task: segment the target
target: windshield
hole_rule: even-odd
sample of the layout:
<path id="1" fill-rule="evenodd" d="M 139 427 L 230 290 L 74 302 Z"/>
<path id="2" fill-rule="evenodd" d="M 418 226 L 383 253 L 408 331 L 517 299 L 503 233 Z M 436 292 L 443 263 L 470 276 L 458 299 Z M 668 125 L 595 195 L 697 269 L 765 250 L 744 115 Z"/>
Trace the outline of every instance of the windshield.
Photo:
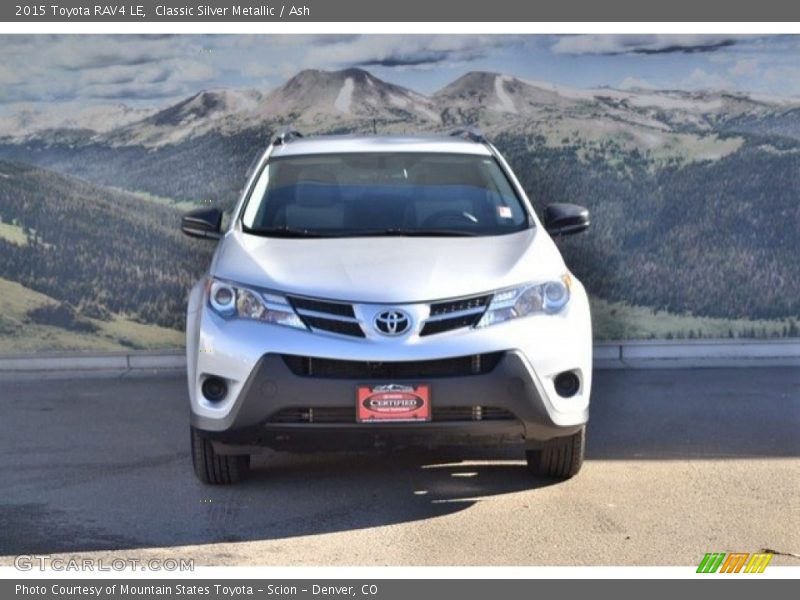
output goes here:
<path id="1" fill-rule="evenodd" d="M 289 156 L 271 160 L 263 170 L 245 206 L 242 221 L 245 232 L 269 236 L 292 237 L 344 237 L 389 235 L 450 236 L 485 236 L 512 233 L 528 227 L 528 217 L 521 201 L 493 157 L 463 154 L 374 152 L 346 154 Z"/>

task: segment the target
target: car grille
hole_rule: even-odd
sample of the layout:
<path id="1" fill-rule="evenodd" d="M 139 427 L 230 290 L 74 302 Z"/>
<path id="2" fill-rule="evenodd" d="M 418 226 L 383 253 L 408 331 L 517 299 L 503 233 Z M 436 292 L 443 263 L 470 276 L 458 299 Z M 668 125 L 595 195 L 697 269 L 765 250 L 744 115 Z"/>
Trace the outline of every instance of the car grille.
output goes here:
<path id="1" fill-rule="evenodd" d="M 463 316 L 433 321 L 427 321 L 420 332 L 420 336 L 426 336 L 466 327 L 471 327 L 477 324 L 483 313 L 475 315 Z"/>
<path id="2" fill-rule="evenodd" d="M 453 313 L 474 310 L 481 312 L 479 309 L 485 309 L 491 299 L 492 295 L 485 295 L 475 297 L 450 301 L 431 304 L 430 316 L 433 317 L 444 315 L 448 315 Z"/>
<path id="3" fill-rule="evenodd" d="M 362 338 L 366 337 L 362 324 L 357 318 L 352 304 L 348 303 L 300 297 L 289 296 L 288 300 L 299 317 L 307 327 L 313 330 L 333 333 L 346 336 Z M 491 293 L 483 295 L 431 303 L 429 317 L 425 320 L 419 335 L 426 336 L 463 328 L 474 327 L 480 320 L 490 304 L 492 297 Z"/>
<path id="4" fill-rule="evenodd" d="M 354 337 L 366 337 L 358 322 L 345 321 L 305 315 L 300 315 L 305 324 L 311 328 Z"/>
<path id="5" fill-rule="evenodd" d="M 492 371 L 498 364 L 503 354 L 502 352 L 496 352 L 450 358 L 422 361 L 395 361 L 389 362 L 341 360 L 292 355 L 282 355 L 283 360 L 292 373 L 301 377 L 308 377 L 338 379 L 380 380 L 425 379 L 486 374 Z"/>
<path id="6" fill-rule="evenodd" d="M 311 311 L 321 313 L 325 313 L 345 317 L 356 318 L 351 304 L 342 303 L 295 297 L 290 297 L 289 299 L 293 307 L 297 310 Z"/>
<path id="7" fill-rule="evenodd" d="M 426 336 L 467 327 L 474 327 L 483 316 L 491 301 L 492 295 L 484 295 L 473 297 L 430 304 L 430 317 L 426 320 L 419 336 Z"/>
<path id="8" fill-rule="evenodd" d="M 314 330 L 320 330 L 353 337 L 365 337 L 364 331 L 356 317 L 351 304 L 296 297 L 289 296 L 289 301 L 297 314 L 306 326 Z"/>
<path id="9" fill-rule="evenodd" d="M 290 408 L 283 409 L 273 415 L 268 419 L 268 423 L 290 424 L 307 423 L 330 424 L 356 423 L 356 413 L 355 406 L 351 407 L 312 407 Z M 432 422 L 463 422 L 516 420 L 515 415 L 506 409 L 498 407 L 471 406 L 438 407 L 432 406 Z"/>

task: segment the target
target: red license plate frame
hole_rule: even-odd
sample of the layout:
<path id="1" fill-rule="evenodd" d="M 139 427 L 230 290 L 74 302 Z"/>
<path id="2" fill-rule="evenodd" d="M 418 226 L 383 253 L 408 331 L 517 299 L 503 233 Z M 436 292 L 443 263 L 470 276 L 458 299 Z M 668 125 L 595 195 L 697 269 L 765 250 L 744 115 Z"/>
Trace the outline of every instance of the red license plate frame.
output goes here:
<path id="1" fill-rule="evenodd" d="M 430 384 L 384 384 L 356 385 L 356 419 L 358 423 L 423 423 L 432 420 Z"/>

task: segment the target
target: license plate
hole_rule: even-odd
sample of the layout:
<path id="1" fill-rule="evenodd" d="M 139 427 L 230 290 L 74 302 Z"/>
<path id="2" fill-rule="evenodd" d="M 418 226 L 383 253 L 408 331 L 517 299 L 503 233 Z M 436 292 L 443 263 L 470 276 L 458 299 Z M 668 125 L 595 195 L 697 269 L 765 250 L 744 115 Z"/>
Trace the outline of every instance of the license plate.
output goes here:
<path id="1" fill-rule="evenodd" d="M 363 423 L 370 422 L 374 423 L 387 422 L 426 422 L 431 420 L 430 390 L 428 385 L 385 384 L 381 385 L 363 385 L 357 386 L 357 421 Z"/>

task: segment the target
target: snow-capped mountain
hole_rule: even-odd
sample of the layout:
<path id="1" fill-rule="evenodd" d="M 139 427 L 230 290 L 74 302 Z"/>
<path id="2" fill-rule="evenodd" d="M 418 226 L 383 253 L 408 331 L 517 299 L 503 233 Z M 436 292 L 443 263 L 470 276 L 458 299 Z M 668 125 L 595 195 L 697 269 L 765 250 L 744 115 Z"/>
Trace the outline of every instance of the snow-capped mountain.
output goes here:
<path id="1" fill-rule="evenodd" d="M 147 117 L 111 131 L 100 139 L 114 145 L 136 145 L 155 146 L 171 143 L 177 143 L 191 137 L 216 129 L 235 131 L 243 116 L 250 115 L 264 96 L 257 90 L 244 90 L 210 90 L 200 92 L 186 99 L 152 114 Z"/>
<path id="2" fill-rule="evenodd" d="M 197 122 L 201 120 L 215 120 L 252 109 L 262 97 L 261 93 L 255 90 L 212 90 L 201 92 L 186 99 L 155 114 L 145 121 L 157 126 L 179 126 Z"/>
<path id="3" fill-rule="evenodd" d="M 528 80 L 501 73 L 470 72 L 434 94 L 434 98 L 446 121 L 456 122 L 489 120 L 489 122 L 523 117 L 528 119 L 567 118 L 595 118 L 602 117 L 659 130 L 709 130 L 728 120 L 745 116 L 758 117 L 790 109 L 792 104 L 782 100 L 755 99 L 746 94 L 714 91 L 697 91 L 599 88 L 587 89 L 572 88 L 545 82 Z"/>
<path id="4" fill-rule="evenodd" d="M 266 94 L 253 90 L 222 90 L 202 92 L 101 137 L 105 141 L 114 145 L 141 145 L 153 147 L 176 143 L 212 131 L 217 131 L 225 135 L 231 135 L 269 123 L 287 123 L 316 130 L 323 130 L 351 126 L 355 123 L 376 120 L 384 122 L 401 122 L 414 127 L 427 128 L 441 121 L 431 99 L 411 90 L 384 81 L 363 70 L 349 69 L 333 72 L 314 70 L 301 71 L 281 86 Z"/>
<path id="5" fill-rule="evenodd" d="M 672 154 L 685 150 L 685 135 L 709 135 L 713 149 L 703 148 L 698 157 L 711 158 L 734 147 L 729 141 L 721 149 L 712 136 L 730 133 L 786 132 L 789 137 L 800 137 L 800 101 L 764 98 L 729 92 L 599 88 L 578 89 L 501 73 L 469 72 L 430 96 L 381 80 L 365 70 L 354 68 L 337 71 L 303 70 L 271 92 L 223 89 L 203 91 L 156 111 L 117 105 L 80 107 L 70 110 L 55 106 L 52 110 L 23 108 L 0 120 L 0 139 L 10 144 L 33 140 L 46 144 L 91 144 L 153 148 L 179 144 L 214 133 L 227 137 L 267 132 L 287 123 L 309 132 L 370 130 L 374 124 L 379 131 L 436 131 L 463 124 L 476 124 L 492 135 L 504 133 L 535 134 L 555 146 L 580 139 L 592 144 L 610 140 L 626 148 L 660 149 Z"/>
<path id="6" fill-rule="evenodd" d="M 477 111 L 492 113 L 499 115 L 528 115 L 539 112 L 544 107 L 560 108 L 575 105 L 575 101 L 553 90 L 533 85 L 521 79 L 505 74 L 485 72 L 469 72 L 435 93 L 433 97 L 436 102 L 446 113 L 446 119 L 457 121 L 465 116 L 474 117 Z"/>
<path id="7" fill-rule="evenodd" d="M 334 72 L 315 70 L 302 71 L 268 95 L 258 109 L 264 119 L 291 120 L 298 123 L 317 124 L 332 121 L 350 121 L 360 119 L 381 119 L 390 120 L 403 119 L 422 122 L 438 122 L 439 116 L 434 110 L 430 99 L 411 90 L 384 81 L 361 69 L 348 69 Z"/>

